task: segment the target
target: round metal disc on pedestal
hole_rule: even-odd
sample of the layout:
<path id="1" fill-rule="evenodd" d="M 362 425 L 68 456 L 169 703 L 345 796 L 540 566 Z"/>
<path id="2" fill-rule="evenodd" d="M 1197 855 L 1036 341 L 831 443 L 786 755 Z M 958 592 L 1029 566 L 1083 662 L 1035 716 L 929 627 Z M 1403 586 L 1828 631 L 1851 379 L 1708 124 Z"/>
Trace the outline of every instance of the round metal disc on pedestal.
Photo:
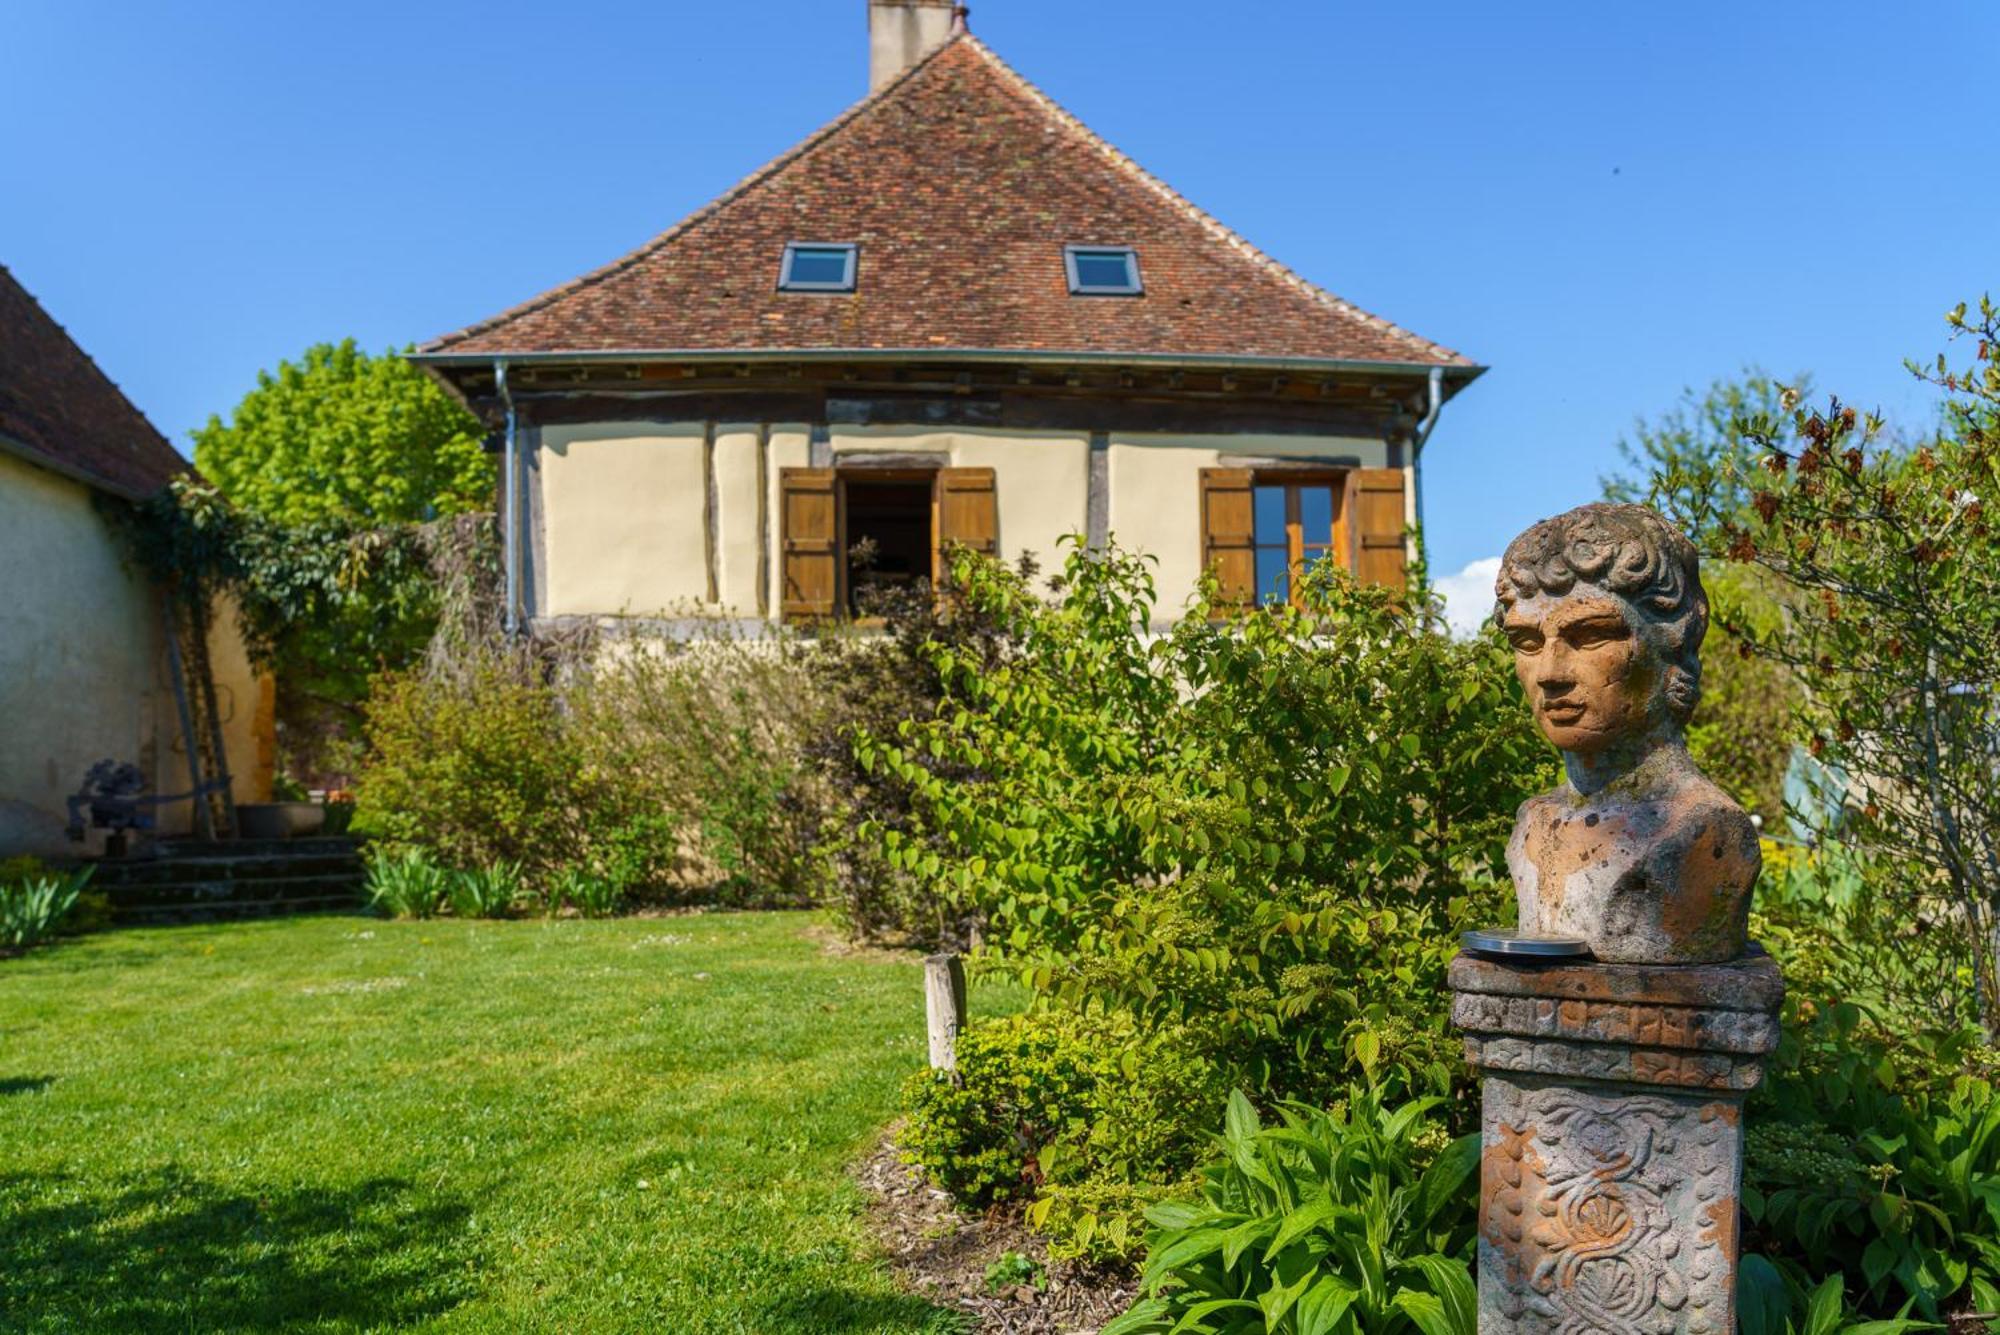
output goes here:
<path id="1" fill-rule="evenodd" d="M 1579 938 L 1528 935 L 1513 929 L 1494 928 L 1464 932 L 1462 936 L 1462 948 L 1478 954 L 1519 959 L 1575 959 L 1587 957 L 1590 953 L 1587 942 Z"/>

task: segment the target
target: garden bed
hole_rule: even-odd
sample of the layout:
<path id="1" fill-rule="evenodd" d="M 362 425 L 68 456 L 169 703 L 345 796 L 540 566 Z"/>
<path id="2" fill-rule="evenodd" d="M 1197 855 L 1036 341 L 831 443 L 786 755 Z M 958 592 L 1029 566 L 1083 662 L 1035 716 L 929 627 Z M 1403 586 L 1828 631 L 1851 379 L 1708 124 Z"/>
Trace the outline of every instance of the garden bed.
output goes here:
<path id="1" fill-rule="evenodd" d="M 892 1134 L 858 1165 L 855 1174 L 870 1198 L 868 1220 L 899 1281 L 913 1292 L 972 1317 L 978 1335 L 1090 1335 L 1129 1306 L 1136 1293 L 1135 1277 L 1115 1270 L 1049 1260 L 1044 1240 L 1027 1229 L 1018 1208 L 998 1207 L 978 1214 L 958 1210 L 945 1192 L 927 1184 L 917 1169 L 904 1163 Z M 1008 1282 L 1021 1257 L 1037 1272 L 1030 1283 Z"/>

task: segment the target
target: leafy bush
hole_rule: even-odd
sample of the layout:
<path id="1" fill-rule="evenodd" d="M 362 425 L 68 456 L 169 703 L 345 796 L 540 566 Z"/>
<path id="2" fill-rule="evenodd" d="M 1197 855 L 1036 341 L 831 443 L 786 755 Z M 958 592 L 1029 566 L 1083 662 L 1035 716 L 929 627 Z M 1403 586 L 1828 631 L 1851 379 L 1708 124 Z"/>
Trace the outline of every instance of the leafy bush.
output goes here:
<path id="1" fill-rule="evenodd" d="M 497 918 L 506 916 L 527 893 L 520 866 L 510 862 L 501 862 L 485 868 L 455 871 L 449 874 L 447 896 L 454 915 L 464 918 Z"/>
<path id="2" fill-rule="evenodd" d="M 798 904 L 807 899 L 806 873 L 818 810 L 814 777 L 805 763 L 805 740 L 821 718 L 820 697 L 800 662 L 804 647 L 787 634 L 749 635 L 718 623 L 691 640 L 633 638 L 574 663 L 565 736 L 594 773 L 615 775 L 647 801 L 616 823 L 626 836 L 618 851 L 608 849 L 590 864 L 628 884 L 651 883 L 667 872 L 683 893 L 734 904 Z M 676 855 L 651 867 L 624 854 L 643 846 Z"/>
<path id="3" fill-rule="evenodd" d="M 1141 1033 L 1129 1016 L 1045 1010 L 974 1025 L 960 1035 L 954 1072 L 925 1071 L 913 1077 L 905 1089 L 906 1125 L 900 1139 L 907 1159 L 967 1205 L 1030 1200 L 1029 1219 L 1050 1235 L 1053 1256 L 1109 1259 L 1127 1256 L 1138 1243 L 1143 1209 L 1189 1177 L 1203 1148 L 1204 1130 L 1186 1115 L 1189 1105 L 1213 1105 L 1225 1088 L 1214 1063 L 1195 1048 L 1187 1032 Z"/>
<path id="4" fill-rule="evenodd" d="M 44 870 L 31 860 L 19 860 L 0 868 L 0 947 L 23 948 L 36 945 L 58 934 L 66 919 L 76 910 L 93 872 L 89 866 L 65 875 Z"/>
<path id="5" fill-rule="evenodd" d="M 888 854 L 884 834 L 907 835 L 915 820 L 913 786 L 888 767 L 870 763 L 867 738 L 893 736 L 906 721 L 933 719 L 946 696 L 939 651 L 950 650 L 953 662 L 990 663 L 1002 652 L 999 624 L 948 578 L 941 588 L 887 586 L 871 592 L 865 611 L 881 618 L 884 634 L 862 635 L 835 629 L 817 635 L 800 661 L 824 705 L 817 725 L 805 736 L 806 760 L 820 780 L 816 791 L 820 800 L 809 870 L 812 898 L 833 911 L 851 935 L 961 951 L 972 944 L 977 915 L 970 905 L 938 893 L 936 885 Z M 1021 582 L 1032 583 L 1037 568 L 1026 556 L 1014 569 Z M 931 757 L 933 772 L 956 774 Z"/>
<path id="6" fill-rule="evenodd" d="M 1831 845 L 1813 853 L 1770 847 L 1752 930 L 1778 957 L 1788 979 L 1780 1048 L 1747 1110 L 1744 1189 L 1745 1277 L 1761 1276 L 1759 1323 L 1775 1335 L 1786 1321 L 1809 1323 L 1821 1276 L 1839 1275 L 1854 1313 L 1888 1320 L 1910 1310 L 1933 1322 L 1967 1311 L 2000 1311 L 2000 1103 L 1992 1084 L 1994 1055 L 1981 1041 L 1970 957 L 1956 933 L 1931 931 L 1905 913 L 1908 867 Z"/>
<path id="7" fill-rule="evenodd" d="M 1198 1026 L 1235 1085 L 1310 1100 L 1365 1069 L 1398 1089 L 1439 1089 L 1458 1055 L 1446 1027 L 1443 978 L 1458 928 L 1500 917 L 1499 879 L 1514 806 L 1550 776 L 1550 758 L 1516 697 L 1510 658 L 1494 638 L 1460 644 L 1432 631 L 1433 602 L 1421 584 L 1408 597 L 1358 585 L 1321 565 L 1304 581 L 1306 610 L 1283 608 L 1213 623 L 1202 605 L 1164 636 L 1154 637 L 1152 580 L 1137 557 L 1076 551 L 1067 562 L 1059 596 L 1043 602 L 1016 573 L 968 556 L 953 567 L 967 603 L 998 628 L 1004 650 L 992 654 L 935 646 L 945 707 L 856 742 L 865 767 L 909 786 L 907 826 L 872 825 L 891 861 L 951 911 L 967 905 L 981 923 L 986 950 L 1053 1004 L 1131 1012 L 1145 1027 Z"/>
<path id="8" fill-rule="evenodd" d="M 1476 1335 L 1478 1296 L 1470 1268 L 1475 1245 L 1477 1134 L 1452 1139 L 1434 1115 L 1444 1101 L 1427 1097 L 1388 1112 L 1375 1091 L 1354 1088 L 1343 1106 L 1327 1112 L 1296 1104 L 1281 1108 L 1282 1126 L 1266 1128 L 1241 1091 L 1230 1094 L 1221 1159 L 1206 1169 L 1200 1201 L 1160 1203 L 1147 1213 L 1158 1229 L 1149 1237 L 1143 1300 L 1105 1328 L 1104 1335 L 1279 1335 L 1386 1335 L 1413 1330 L 1425 1335 Z"/>
<path id="9" fill-rule="evenodd" d="M 816 814 L 801 738 L 814 719 L 814 696 L 797 665 L 797 647 L 781 637 L 763 643 L 721 629 L 693 642 L 636 639 L 610 647 L 587 640 L 510 651 L 474 648 L 443 669 L 381 677 L 368 706 L 369 761 L 357 786 L 355 826 L 391 848 L 425 847 L 446 865 L 478 867 L 515 864 L 528 882 L 546 888 L 569 869 L 617 887 L 593 903 L 646 891 L 679 898 L 763 905 L 800 903 Z"/>
<path id="10" fill-rule="evenodd" d="M 452 874 L 435 863 L 425 850 L 413 847 L 397 853 L 379 852 L 372 858 L 368 869 L 367 890 L 371 907 L 395 917 L 425 919 L 437 916 L 449 899 L 452 883 Z"/>
<path id="11" fill-rule="evenodd" d="M 575 748 L 564 743 L 560 697 L 526 657 L 495 653 L 477 655 L 457 674 L 408 673 L 379 678 L 368 705 L 369 762 L 357 785 L 355 826 L 392 849 L 422 847 L 448 866 L 483 866 L 509 861 L 537 874 L 586 859 L 591 818 L 620 804 L 621 786 L 613 776 L 590 773 Z"/>

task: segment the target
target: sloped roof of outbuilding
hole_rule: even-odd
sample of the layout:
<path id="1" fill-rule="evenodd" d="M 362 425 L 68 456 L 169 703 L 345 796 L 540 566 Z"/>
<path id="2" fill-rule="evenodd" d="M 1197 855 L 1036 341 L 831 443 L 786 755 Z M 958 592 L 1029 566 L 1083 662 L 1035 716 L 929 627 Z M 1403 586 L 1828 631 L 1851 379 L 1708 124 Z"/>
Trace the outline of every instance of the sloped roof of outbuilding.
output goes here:
<path id="1" fill-rule="evenodd" d="M 499 355 L 955 351 L 1348 362 L 1477 369 L 1469 359 L 1376 317 L 1307 282 L 1201 211 L 1082 125 L 970 35 L 961 33 L 913 69 L 667 232 L 614 263 L 420 349 L 418 358 L 443 362 Z M 1135 298 L 1078 298 L 1069 293 L 1062 248 L 1068 244 L 1135 246 L 1146 290 Z M 859 246 L 857 290 L 839 294 L 778 291 L 777 280 L 784 246 L 794 240 Z"/>
<path id="2" fill-rule="evenodd" d="M 127 498 L 147 497 L 190 466 L 4 265 L 0 266 L 0 445 L 60 473 Z"/>

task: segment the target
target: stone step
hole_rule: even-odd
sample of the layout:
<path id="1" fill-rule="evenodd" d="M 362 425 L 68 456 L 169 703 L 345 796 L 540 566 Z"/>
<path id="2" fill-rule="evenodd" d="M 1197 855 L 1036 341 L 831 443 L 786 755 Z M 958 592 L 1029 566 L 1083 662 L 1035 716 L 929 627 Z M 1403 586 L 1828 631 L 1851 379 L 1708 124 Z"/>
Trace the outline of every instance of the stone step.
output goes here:
<path id="1" fill-rule="evenodd" d="M 358 874 L 207 880 L 116 886 L 107 889 L 116 921 L 154 921 L 167 914 L 186 921 L 188 915 L 240 916 L 251 911 L 262 913 L 297 911 L 313 908 L 358 908 L 364 901 L 364 878 Z"/>
<path id="2" fill-rule="evenodd" d="M 178 856 L 154 859 L 99 862 L 91 884 L 106 891 L 128 887 L 239 880 L 268 880 L 365 875 L 365 863 L 357 852 L 275 855 L 267 854 Z"/>
<path id="3" fill-rule="evenodd" d="M 159 841 L 162 858 L 225 856 L 316 855 L 359 854 L 366 843 L 360 836 L 338 835 L 263 840 L 243 839 L 206 841 L 194 838 L 170 838 Z"/>

